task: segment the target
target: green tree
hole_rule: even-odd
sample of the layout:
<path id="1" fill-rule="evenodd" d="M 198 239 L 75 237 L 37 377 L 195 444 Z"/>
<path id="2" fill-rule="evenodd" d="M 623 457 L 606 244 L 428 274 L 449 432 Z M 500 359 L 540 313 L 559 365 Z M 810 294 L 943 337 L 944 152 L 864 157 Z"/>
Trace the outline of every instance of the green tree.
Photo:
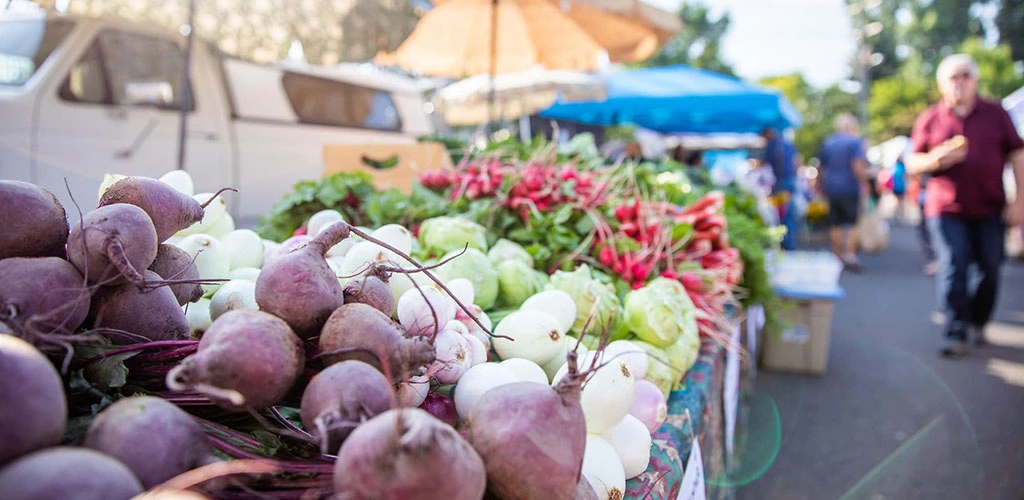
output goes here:
<path id="1" fill-rule="evenodd" d="M 1009 45 L 1013 59 L 1017 61 L 1024 61 L 1024 0 L 1000 0 L 1000 9 L 996 18 L 996 25 L 999 31 L 999 41 L 1001 45 Z"/>
<path id="2" fill-rule="evenodd" d="M 729 27 L 730 21 L 729 13 L 725 13 L 716 18 L 712 18 L 709 8 L 699 3 L 687 2 L 680 7 L 679 14 L 684 26 L 683 30 L 663 46 L 661 50 L 650 58 L 638 64 L 639 67 L 654 67 L 678 64 L 684 64 L 730 75 L 735 75 L 733 67 L 723 60 L 721 54 L 721 42 Z"/>
<path id="3" fill-rule="evenodd" d="M 979 69 L 979 94 L 986 97 L 997 99 L 1002 99 L 1017 89 L 1024 85 L 1024 73 L 1017 68 L 1011 54 L 1012 48 L 1006 45 L 998 45 L 992 48 L 986 47 L 983 41 L 979 38 L 972 38 L 967 40 L 958 48 L 958 52 L 969 54 L 977 62 Z"/>
<path id="4" fill-rule="evenodd" d="M 868 108 L 869 112 L 868 138 L 873 142 L 880 142 L 899 135 L 910 135 L 917 116 L 938 98 L 933 79 L 911 74 L 902 70 L 898 75 L 876 81 L 872 84 Z"/>
<path id="5" fill-rule="evenodd" d="M 820 90 L 810 85 L 800 73 L 764 78 L 759 82 L 763 85 L 780 90 L 801 114 L 804 124 L 796 130 L 794 142 L 800 154 L 806 159 L 816 156 L 821 143 L 833 130 L 834 117 L 843 112 L 855 113 L 857 108 L 856 96 L 843 91 L 836 85 Z"/>
<path id="6" fill-rule="evenodd" d="M 912 21 L 908 27 L 905 42 L 921 54 L 924 61 L 935 61 L 950 53 L 965 40 L 972 36 L 984 36 L 984 28 L 982 22 L 971 13 L 971 7 L 977 3 L 986 3 L 975 0 L 909 0 L 909 9 L 912 15 Z M 1013 36 L 1021 36 L 1019 31 Z"/>

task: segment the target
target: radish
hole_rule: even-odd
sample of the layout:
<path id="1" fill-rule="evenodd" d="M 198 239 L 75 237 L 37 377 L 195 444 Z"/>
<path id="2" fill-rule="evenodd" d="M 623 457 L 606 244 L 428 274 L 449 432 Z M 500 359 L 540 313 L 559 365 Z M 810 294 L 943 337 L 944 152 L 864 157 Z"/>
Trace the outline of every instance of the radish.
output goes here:
<path id="1" fill-rule="evenodd" d="M 158 245 L 158 251 L 154 261 L 148 268 L 164 280 L 189 281 L 197 281 L 201 278 L 200 273 L 189 253 L 177 246 L 165 243 Z M 203 287 L 197 283 L 176 283 L 168 285 L 180 305 L 197 301 L 203 296 Z"/>
<path id="2" fill-rule="evenodd" d="M 625 363 L 616 359 L 610 360 L 604 353 L 591 352 L 584 356 L 583 366 L 591 366 L 597 356 L 597 366 L 594 373 L 589 377 L 582 390 L 580 405 L 586 418 L 586 428 L 589 433 L 600 434 L 613 426 L 630 412 L 635 396 L 635 380 Z M 553 379 L 556 384 L 570 371 L 568 363 L 559 370 Z"/>
<path id="3" fill-rule="evenodd" d="M 52 364 L 41 352 L 25 341 L 10 335 L 0 334 L 0 400 L 4 401 L 5 410 L 0 412 L 0 466 L 33 451 L 58 444 L 64 434 L 67 422 L 67 405 L 62 379 Z"/>
<path id="4" fill-rule="evenodd" d="M 173 404 L 160 398 L 148 396 L 136 396 L 119 400 L 102 411 L 89 427 L 83 445 L 117 459 L 129 467 L 145 488 L 151 488 L 171 478 L 203 464 L 211 458 L 210 448 L 202 428 L 190 415 Z"/>
<path id="5" fill-rule="evenodd" d="M 455 386 L 453 399 L 460 419 L 468 419 L 473 408 L 482 395 L 488 391 L 499 386 L 519 381 L 515 373 L 507 367 L 499 363 L 488 362 L 471 367 L 460 379 L 459 383 Z"/>
<path id="6" fill-rule="evenodd" d="M 0 234 L 0 259 L 15 257 L 64 257 L 69 234 L 69 228 L 65 209 L 52 192 L 30 183 L 11 180 L 0 180 L 0 220 L 4 229 Z"/>
<path id="7" fill-rule="evenodd" d="M 519 381 L 531 381 L 545 384 L 549 383 L 548 377 L 540 366 L 533 362 L 522 358 L 513 358 L 502 361 L 501 365 L 511 370 Z"/>
<path id="8" fill-rule="evenodd" d="M 419 337 L 407 337 L 401 327 L 377 309 L 365 304 L 354 303 L 343 305 L 335 310 L 326 321 L 319 339 L 319 347 L 326 365 L 351 359 L 363 361 L 375 367 L 393 380 L 401 380 L 433 361 L 435 356 L 433 345 L 426 339 Z"/>
<path id="9" fill-rule="evenodd" d="M 351 360 L 331 365 L 312 378 L 303 393 L 301 404 L 301 414 L 303 425 L 320 443 L 322 453 L 335 453 L 353 429 L 365 421 L 392 408 L 393 396 L 391 384 L 377 369 L 363 362 Z"/>
<path id="10" fill-rule="evenodd" d="M 176 190 L 190 197 L 194 195 L 194 182 L 190 174 L 183 170 L 172 170 L 160 177 L 158 180 L 167 184 Z"/>
<path id="11" fill-rule="evenodd" d="M 226 200 L 218 193 L 199 193 L 192 196 L 194 202 L 202 204 L 203 209 L 198 219 L 188 226 L 175 233 L 180 236 L 187 236 L 197 234 L 203 234 L 207 233 L 217 226 L 227 214 L 227 207 Z"/>
<path id="12" fill-rule="evenodd" d="M 259 268 L 263 266 L 264 252 L 263 241 L 257 233 L 248 229 L 236 229 L 219 238 L 220 242 L 229 258 L 230 269 L 245 268 Z"/>
<path id="13" fill-rule="evenodd" d="M 258 310 L 259 308 L 255 299 L 255 283 L 247 280 L 233 280 L 222 285 L 212 296 L 210 300 L 209 312 L 211 320 L 214 321 L 219 317 L 229 311 L 236 310 Z"/>
<path id="14" fill-rule="evenodd" d="M 386 281 L 382 280 L 379 276 L 371 274 L 359 277 L 345 285 L 343 289 L 344 303 L 361 303 L 369 305 L 379 310 L 389 317 L 393 316 L 395 312 L 395 299 Z"/>
<path id="15" fill-rule="evenodd" d="M 283 320 L 261 311 L 239 310 L 226 313 L 213 322 L 201 338 L 196 353 L 187 357 L 167 374 L 166 386 L 173 391 L 192 390 L 206 394 L 219 406 L 231 410 L 260 410 L 277 403 L 284 397 L 303 371 L 305 354 L 300 340 Z"/>
<path id="16" fill-rule="evenodd" d="M 493 346 L 495 351 L 502 359 L 517 358 L 523 358 L 541 364 L 549 361 L 561 352 L 565 344 L 565 340 L 563 327 L 559 320 L 550 314 L 538 311 L 525 311 L 521 310 L 509 314 L 496 325 L 494 332 Z M 510 338 L 502 338 L 497 335 L 502 335 Z"/>
<path id="17" fill-rule="evenodd" d="M 139 207 L 129 204 L 113 204 L 100 207 L 85 214 L 81 222 L 69 232 L 67 247 L 68 259 L 90 282 L 105 285 L 116 285 L 128 282 L 140 285 L 145 281 L 140 272 L 146 269 L 154 262 L 158 247 L 157 233 L 149 216 Z"/>
<path id="18" fill-rule="evenodd" d="M 606 431 L 601 435 L 614 449 L 622 462 L 625 474 L 625 479 L 632 479 L 647 470 L 650 460 L 652 440 L 651 435 L 644 423 L 631 415 L 626 415 L 620 422 Z"/>
<path id="19" fill-rule="evenodd" d="M 342 445 L 335 464 L 334 485 L 336 493 L 348 500 L 402 500 L 414 498 L 421 500 L 480 500 L 483 496 L 488 482 L 481 456 L 451 427 L 422 410 L 415 408 L 392 409 L 377 416 L 358 427 Z"/>
<path id="20" fill-rule="evenodd" d="M 419 407 L 424 401 L 430 390 L 430 380 L 428 376 L 424 375 L 411 376 L 407 381 L 403 382 L 398 385 L 397 393 L 398 405 L 402 407 Z"/>
<path id="21" fill-rule="evenodd" d="M 556 289 L 550 289 L 538 293 L 526 299 L 521 305 L 519 309 L 528 311 L 532 310 L 546 312 L 556 318 L 562 326 L 562 332 L 568 332 L 576 321 L 577 307 L 573 297 L 566 292 Z"/>
<path id="22" fill-rule="evenodd" d="M 156 179 L 138 176 L 130 176 L 115 182 L 104 192 L 99 201 L 99 207 L 122 203 L 138 206 L 148 214 L 152 220 L 160 242 L 204 219 L 205 210 L 208 205 L 217 206 L 213 199 L 215 195 L 223 206 L 223 199 L 213 193 L 203 196 L 199 202 L 200 196 L 191 196 L 183 193 L 166 183 Z M 217 214 L 218 207 L 210 211 Z"/>
<path id="23" fill-rule="evenodd" d="M 647 380 L 636 380 L 635 395 L 634 402 L 629 411 L 630 414 L 640 420 L 652 435 L 667 419 L 667 403 L 664 395 L 657 385 Z"/>
<path id="24" fill-rule="evenodd" d="M 649 365 L 649 359 L 645 351 L 639 346 L 627 340 L 617 340 L 606 345 L 604 352 L 604 358 L 609 360 L 614 359 L 621 360 L 629 369 L 634 378 L 638 380 L 643 379 L 646 375 Z"/>
<path id="25" fill-rule="evenodd" d="M 167 287 L 161 287 L 146 291 L 142 291 L 131 283 L 115 287 L 104 287 L 93 297 L 91 314 L 94 328 L 103 328 L 126 331 L 151 340 L 183 340 L 189 337 L 190 326 L 185 314 L 173 292 Z M 146 270 L 143 275 L 146 280 L 152 282 L 161 280 L 156 273 Z"/>
<path id="26" fill-rule="evenodd" d="M 624 467 L 613 446 L 606 440 L 596 435 L 588 434 L 585 439 L 586 445 L 582 468 L 582 474 L 594 489 L 599 500 L 620 500 L 624 498 L 626 477 Z"/>
<path id="27" fill-rule="evenodd" d="M 195 234 L 184 237 L 177 245 L 191 257 L 202 279 L 225 279 L 230 269 L 230 259 L 222 244 L 214 237 L 204 234 Z M 220 282 L 201 285 L 205 296 L 211 296 L 220 286 Z"/>
<path id="28" fill-rule="evenodd" d="M 580 387 L 586 375 L 576 372 L 575 357 L 570 355 L 567 375 L 553 388 L 547 385 L 533 382 L 515 382 L 496 387 L 484 393 L 470 411 L 466 432 L 471 443 L 484 460 L 487 471 L 488 490 L 502 500 L 553 499 L 571 499 L 578 486 L 587 436 L 583 413 L 580 407 Z"/>
<path id="29" fill-rule="evenodd" d="M 454 402 L 450 397 L 435 391 L 429 393 L 419 407 L 421 409 L 426 411 L 439 420 L 453 427 L 457 426 L 459 418 Z"/>
<path id="30" fill-rule="evenodd" d="M 336 276 L 325 259 L 326 250 L 349 235 L 349 227 L 343 221 L 329 227 L 314 238 L 306 245 L 266 262 L 256 282 L 256 301 L 261 309 L 285 320 L 299 336 L 305 339 L 317 335 L 323 327 L 329 316 L 344 303 L 343 290 Z"/>
<path id="31" fill-rule="evenodd" d="M 0 491 L 4 500 L 128 500 L 144 491 L 141 483 L 123 463 L 107 455 L 86 448 L 54 447 L 35 452 L 16 460 L 0 470 Z"/>
<path id="32" fill-rule="evenodd" d="M 86 286 L 84 276 L 66 260 L 55 257 L 36 257 L 32 258 L 12 257 L 0 260 L 0 322 L 5 323 L 17 335 L 37 345 L 45 343 L 47 334 L 71 334 L 86 320 L 91 302 L 91 290 Z"/>

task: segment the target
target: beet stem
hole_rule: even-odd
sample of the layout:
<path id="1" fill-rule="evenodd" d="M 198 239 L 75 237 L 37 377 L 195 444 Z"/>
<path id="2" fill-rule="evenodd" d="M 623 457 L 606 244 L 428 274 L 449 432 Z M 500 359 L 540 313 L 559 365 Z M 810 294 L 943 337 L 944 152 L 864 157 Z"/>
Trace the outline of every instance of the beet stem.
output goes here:
<path id="1" fill-rule="evenodd" d="M 172 340 L 167 340 L 163 341 L 155 341 L 132 345 L 111 350 L 99 355 L 93 357 L 85 361 L 85 365 L 96 361 L 127 352 L 139 351 L 151 348 L 170 347 L 181 347 L 198 345 L 198 341 L 190 340 L 182 340 L 178 341 Z"/>
<path id="2" fill-rule="evenodd" d="M 275 473 L 279 470 L 272 460 L 256 459 L 254 460 L 237 460 L 217 462 L 199 467 L 174 477 L 155 487 L 155 491 L 165 490 L 180 491 L 190 488 L 204 482 L 223 476 L 239 474 L 264 474 Z"/>
<path id="3" fill-rule="evenodd" d="M 215 193 L 213 195 L 210 199 L 200 205 L 201 208 L 205 210 L 205 208 L 219 196 L 226 191 L 238 192 L 237 188 L 226 187 L 219 190 Z"/>

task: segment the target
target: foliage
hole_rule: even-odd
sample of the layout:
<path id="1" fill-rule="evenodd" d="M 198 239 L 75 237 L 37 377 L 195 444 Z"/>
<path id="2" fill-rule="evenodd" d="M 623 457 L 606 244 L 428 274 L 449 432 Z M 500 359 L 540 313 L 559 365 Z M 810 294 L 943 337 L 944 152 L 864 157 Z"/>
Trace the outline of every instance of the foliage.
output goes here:
<path id="1" fill-rule="evenodd" d="M 1018 61 L 1024 61 L 1024 17 L 1024 0 L 1000 0 L 1000 9 L 996 18 L 996 25 L 999 31 L 999 40 L 1000 44 L 1009 46 L 1011 51 L 1012 59 Z"/>
<path id="2" fill-rule="evenodd" d="M 984 28 L 977 16 L 972 15 L 971 7 L 978 2 L 974 0 L 910 0 L 904 2 L 912 15 L 912 20 L 906 29 L 905 43 L 914 48 L 924 61 L 937 61 L 949 54 L 967 38 L 973 36 L 984 36 Z"/>
<path id="3" fill-rule="evenodd" d="M 914 122 L 919 114 L 939 97 L 933 79 L 922 71 L 920 62 L 916 57 L 906 62 L 898 75 L 873 82 L 871 90 L 871 99 L 869 103 L 869 117 L 868 136 L 873 141 L 881 141 L 899 135 L 910 135 Z"/>
<path id="4" fill-rule="evenodd" d="M 820 90 L 813 87 L 798 73 L 762 79 L 760 84 L 779 89 L 801 114 L 804 124 L 795 132 L 795 143 L 800 154 L 806 159 L 816 156 L 818 149 L 826 137 L 833 132 L 834 117 L 843 112 L 857 113 L 857 97 L 845 92 L 835 85 Z"/>
<path id="5" fill-rule="evenodd" d="M 375 191 L 371 176 L 358 171 L 357 173 L 338 173 L 325 178 L 313 181 L 302 181 L 296 184 L 294 190 L 274 205 L 269 213 L 261 218 L 256 230 L 263 238 L 281 242 L 288 238 L 314 214 L 319 211 L 330 208 L 340 211 L 347 222 L 356 225 L 365 225 L 367 220 L 361 203 Z"/>
<path id="6" fill-rule="evenodd" d="M 725 13 L 712 20 L 709 7 L 697 2 L 687 2 L 681 5 L 678 13 L 684 25 L 683 30 L 663 46 L 659 52 L 650 58 L 637 65 L 641 67 L 654 67 L 679 64 L 687 65 L 729 75 L 735 75 L 733 68 L 722 59 L 720 51 L 722 39 L 728 30 L 730 22 L 729 14 Z"/>
<path id="7" fill-rule="evenodd" d="M 1024 85 L 1024 72 L 1017 68 L 1011 53 L 1011 47 L 1007 45 L 998 45 L 992 48 L 986 47 L 983 40 L 979 38 L 969 38 L 959 47 L 958 52 L 969 54 L 977 63 L 979 67 L 979 93 L 990 98 L 1001 99 Z"/>

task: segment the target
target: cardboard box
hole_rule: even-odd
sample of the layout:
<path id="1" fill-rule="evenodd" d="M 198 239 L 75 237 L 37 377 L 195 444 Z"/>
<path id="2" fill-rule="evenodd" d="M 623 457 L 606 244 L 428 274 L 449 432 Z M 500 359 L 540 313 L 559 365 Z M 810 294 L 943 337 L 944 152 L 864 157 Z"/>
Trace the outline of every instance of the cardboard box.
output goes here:
<path id="1" fill-rule="evenodd" d="M 761 361 L 763 368 L 767 370 L 822 375 L 827 371 L 833 313 L 835 301 L 842 297 L 842 293 L 839 289 L 835 294 L 802 294 L 777 291 L 785 302 L 782 319 L 784 327 L 783 332 L 765 335 Z"/>
<path id="2" fill-rule="evenodd" d="M 324 166 L 323 174 L 325 177 L 335 173 L 360 171 L 370 174 L 376 187 L 382 190 L 394 188 L 406 194 L 410 192 L 413 183 L 423 172 L 453 167 L 450 157 L 443 144 L 435 142 L 409 144 L 371 144 L 349 145 L 328 145 L 323 147 L 322 155 Z"/>

